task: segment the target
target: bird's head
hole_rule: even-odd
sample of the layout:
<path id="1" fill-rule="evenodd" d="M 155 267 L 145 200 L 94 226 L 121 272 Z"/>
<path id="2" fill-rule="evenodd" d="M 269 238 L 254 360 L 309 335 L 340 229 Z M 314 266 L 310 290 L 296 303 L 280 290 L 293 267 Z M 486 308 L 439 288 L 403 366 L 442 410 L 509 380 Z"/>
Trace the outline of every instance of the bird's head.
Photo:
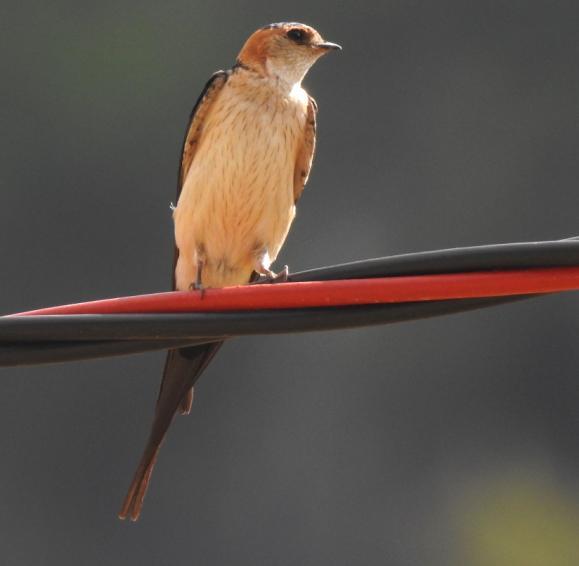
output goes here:
<path id="1" fill-rule="evenodd" d="M 290 85 L 299 84 L 311 66 L 323 55 L 333 50 L 341 50 L 340 45 L 325 41 L 319 33 L 312 27 L 299 23 L 278 23 L 269 25 L 254 32 L 246 42 L 238 56 L 238 62 L 266 76 L 274 77 Z"/>

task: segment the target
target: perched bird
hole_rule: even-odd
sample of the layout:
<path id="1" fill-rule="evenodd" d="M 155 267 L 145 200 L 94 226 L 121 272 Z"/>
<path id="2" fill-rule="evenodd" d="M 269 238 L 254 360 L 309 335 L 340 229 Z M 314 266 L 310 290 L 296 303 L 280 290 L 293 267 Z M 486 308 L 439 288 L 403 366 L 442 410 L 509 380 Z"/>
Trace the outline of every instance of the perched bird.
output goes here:
<path id="1" fill-rule="evenodd" d="M 178 184 L 177 204 L 173 212 L 176 243 L 173 286 L 177 290 L 202 290 L 206 288 L 245 284 L 262 275 L 272 280 L 287 277 L 287 266 L 280 275 L 275 275 L 270 268 L 285 240 L 295 215 L 295 208 L 309 175 L 315 147 L 317 105 L 301 86 L 302 79 L 313 64 L 323 55 L 341 47 L 324 40 L 315 29 L 301 23 L 277 23 L 259 29 L 248 38 L 231 70 L 216 72 L 207 83 L 192 112 L 183 147 Z M 194 383 L 218 350 L 221 342 L 169 350 L 150 436 L 119 516 L 136 520 L 139 516 L 149 480 L 161 444 L 176 411 L 187 414 L 191 407 Z"/>

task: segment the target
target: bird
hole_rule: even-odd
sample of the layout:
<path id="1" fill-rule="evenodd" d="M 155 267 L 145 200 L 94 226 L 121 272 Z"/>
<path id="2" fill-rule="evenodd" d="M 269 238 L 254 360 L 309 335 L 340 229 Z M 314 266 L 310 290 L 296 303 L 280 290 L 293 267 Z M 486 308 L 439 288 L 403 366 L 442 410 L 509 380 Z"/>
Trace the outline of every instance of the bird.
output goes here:
<path id="1" fill-rule="evenodd" d="M 342 49 L 339 45 L 325 40 L 315 29 L 302 23 L 284 22 L 267 25 L 257 30 L 247 39 L 231 69 L 214 73 L 205 86 L 192 111 L 183 144 L 178 177 L 177 203 L 173 210 L 175 249 L 173 269 L 173 290 L 202 292 L 206 289 L 248 284 L 260 278 L 272 281 L 287 280 L 287 266 L 277 274 L 270 270 L 285 240 L 296 213 L 296 206 L 309 176 L 315 149 L 317 104 L 301 85 L 303 78 L 316 61 L 328 52 Z M 191 408 L 194 384 L 215 355 L 223 342 L 215 342 L 168 351 L 150 435 L 118 517 L 135 521 L 139 518 L 151 475 L 160 448 L 175 413 L 188 414 Z"/>

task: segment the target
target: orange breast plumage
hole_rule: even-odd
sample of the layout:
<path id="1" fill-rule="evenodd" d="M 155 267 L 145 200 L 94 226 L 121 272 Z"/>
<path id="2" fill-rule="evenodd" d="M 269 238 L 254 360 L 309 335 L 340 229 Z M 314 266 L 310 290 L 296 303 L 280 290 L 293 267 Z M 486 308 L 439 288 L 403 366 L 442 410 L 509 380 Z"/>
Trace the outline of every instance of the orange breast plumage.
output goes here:
<path id="1" fill-rule="evenodd" d="M 219 287 L 247 283 L 258 261 L 264 261 L 266 268 L 277 257 L 295 215 L 294 194 L 294 174 L 298 149 L 304 135 L 309 97 L 298 84 L 288 91 L 276 82 L 241 69 L 231 75 L 219 94 L 205 120 L 195 158 L 184 181 L 182 191 L 174 213 L 176 242 L 179 252 L 176 274 L 176 287 L 181 290 L 187 290 L 196 279 L 199 258 L 204 262 L 201 283 L 206 287 Z"/>

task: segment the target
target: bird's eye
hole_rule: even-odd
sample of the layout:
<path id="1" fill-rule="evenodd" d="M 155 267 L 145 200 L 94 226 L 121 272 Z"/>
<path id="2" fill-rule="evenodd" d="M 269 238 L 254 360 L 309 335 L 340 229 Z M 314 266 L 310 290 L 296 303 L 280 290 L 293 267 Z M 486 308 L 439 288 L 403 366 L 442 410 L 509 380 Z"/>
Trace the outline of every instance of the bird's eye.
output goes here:
<path id="1" fill-rule="evenodd" d="M 304 43 L 306 39 L 306 36 L 302 29 L 297 28 L 293 28 L 295 29 L 290 29 L 286 34 L 289 39 L 297 43 Z"/>

